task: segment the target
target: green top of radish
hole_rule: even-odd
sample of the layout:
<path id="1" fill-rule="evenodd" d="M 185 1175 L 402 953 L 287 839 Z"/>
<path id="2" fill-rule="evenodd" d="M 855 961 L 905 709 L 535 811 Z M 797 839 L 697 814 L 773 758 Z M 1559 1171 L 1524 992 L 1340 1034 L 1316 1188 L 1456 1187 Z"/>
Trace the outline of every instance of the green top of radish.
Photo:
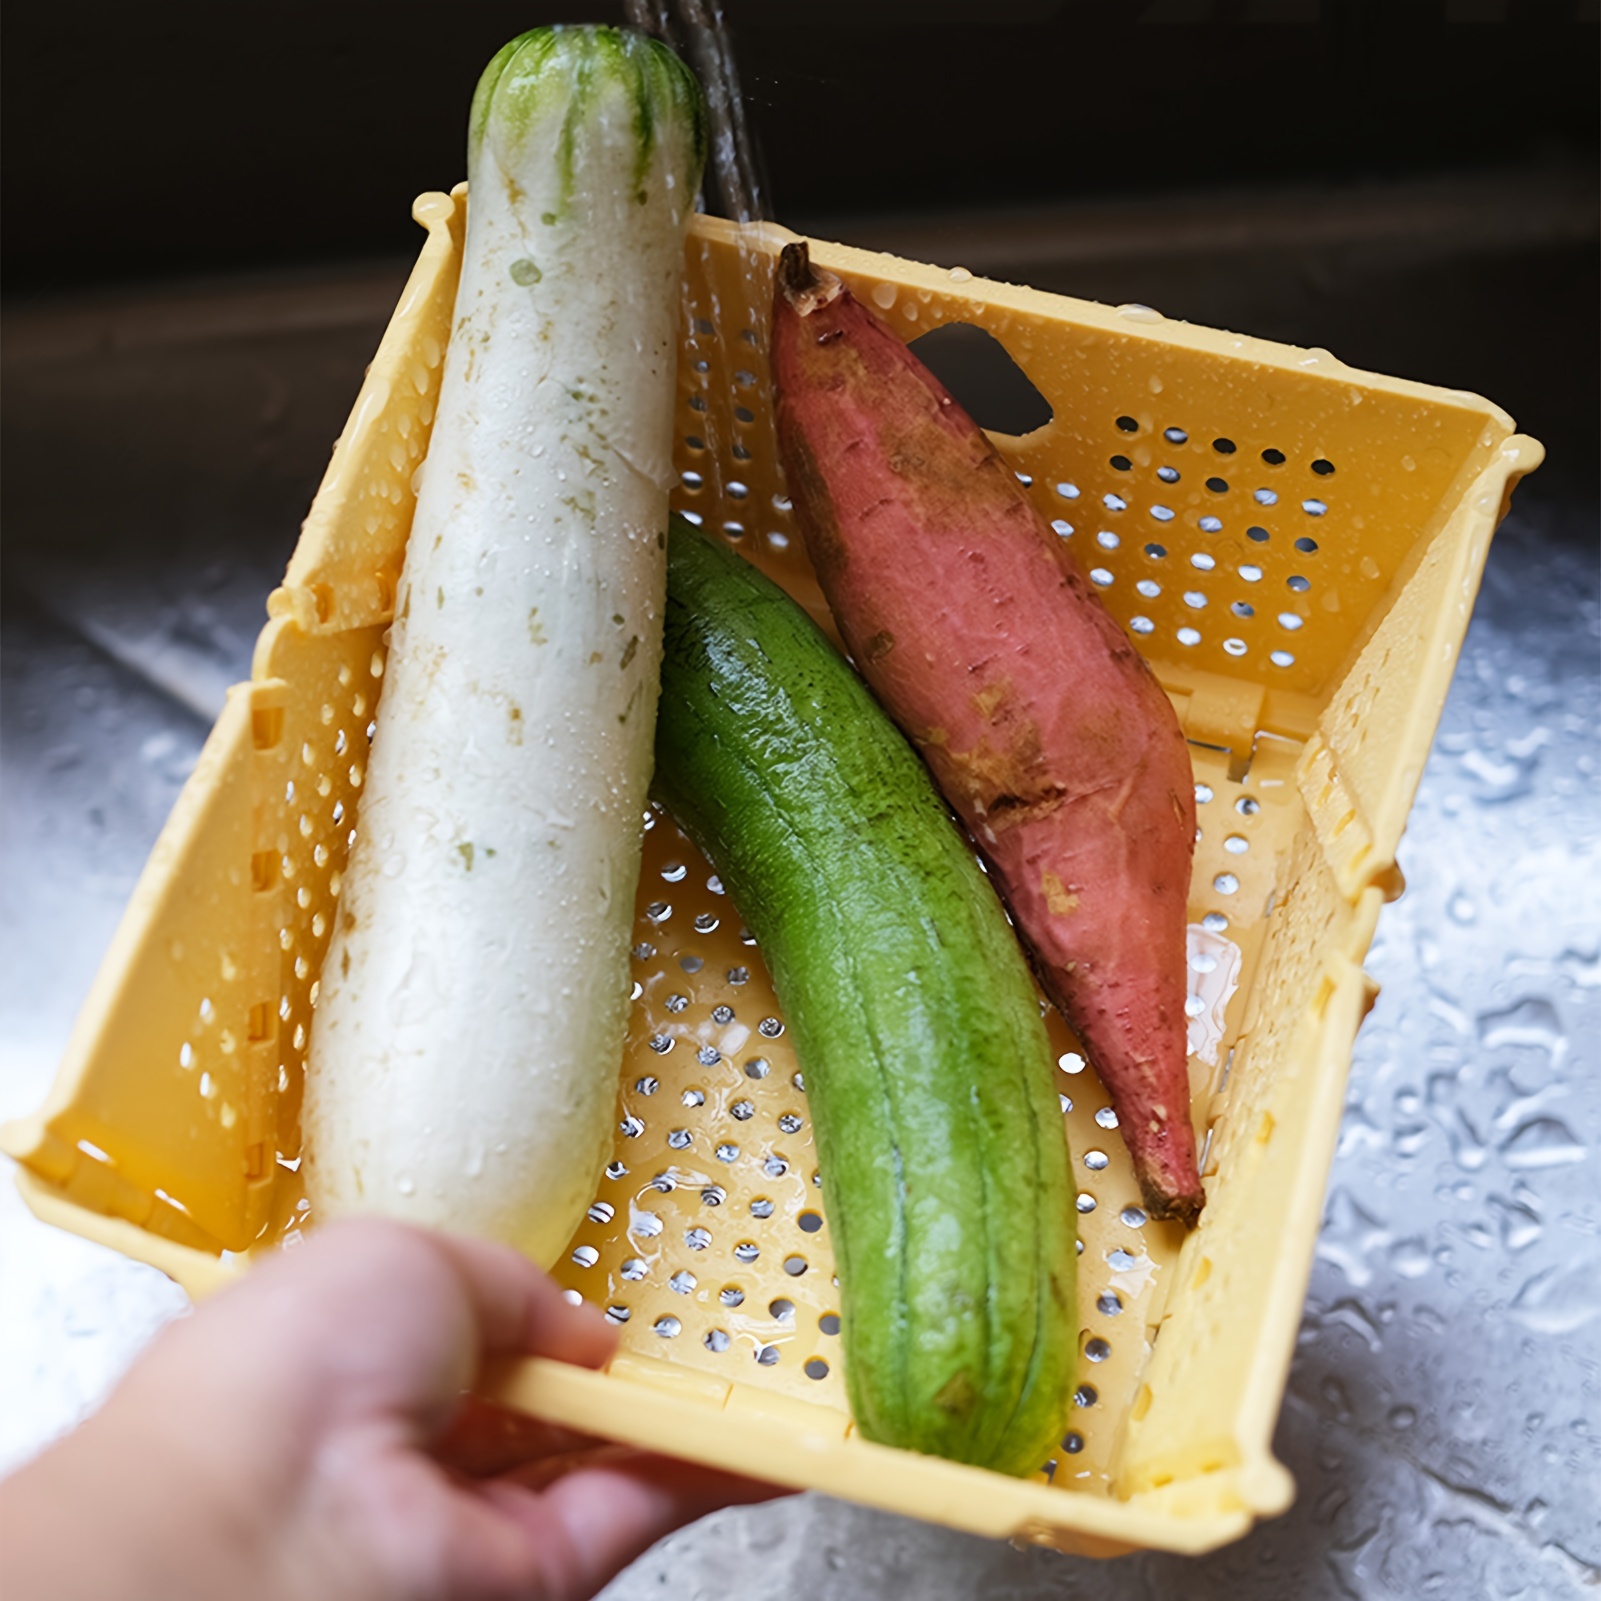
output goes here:
<path id="1" fill-rule="evenodd" d="M 475 91 L 469 121 L 469 177 L 488 153 L 502 167 L 514 167 L 518 149 L 529 139 L 554 140 L 564 210 L 573 197 L 585 141 L 618 136 L 611 100 L 632 134 L 637 203 L 647 202 L 646 180 L 658 142 L 667 145 L 670 169 L 692 191 L 698 184 L 707 148 L 705 101 L 695 76 L 672 51 L 644 33 L 609 26 L 555 26 L 533 29 L 502 46 L 485 69 Z"/>

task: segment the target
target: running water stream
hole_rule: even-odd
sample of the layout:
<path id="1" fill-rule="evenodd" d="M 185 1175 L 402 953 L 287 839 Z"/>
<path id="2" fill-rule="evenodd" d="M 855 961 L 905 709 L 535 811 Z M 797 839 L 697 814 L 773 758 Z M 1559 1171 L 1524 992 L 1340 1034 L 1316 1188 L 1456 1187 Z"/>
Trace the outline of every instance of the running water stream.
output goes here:
<path id="1" fill-rule="evenodd" d="M 708 161 L 702 187 L 703 210 L 742 223 L 763 220 L 768 216 L 760 175 L 760 163 L 745 117 L 731 37 L 719 0 L 624 0 L 628 23 L 663 40 L 691 66 L 702 84 L 707 103 L 709 127 Z"/>

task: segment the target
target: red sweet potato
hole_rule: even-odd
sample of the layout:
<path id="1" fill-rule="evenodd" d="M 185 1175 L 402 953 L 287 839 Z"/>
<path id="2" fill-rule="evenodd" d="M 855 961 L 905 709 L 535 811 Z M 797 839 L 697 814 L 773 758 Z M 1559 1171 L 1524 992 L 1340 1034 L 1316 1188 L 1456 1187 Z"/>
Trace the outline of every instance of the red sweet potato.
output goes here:
<path id="1" fill-rule="evenodd" d="M 877 696 L 919 750 L 981 851 L 1033 958 L 1043 988 L 1073 1024 L 1111 1095 L 1150 1214 L 1193 1222 L 1204 1202 L 1189 1111 L 1185 1009 L 1186 908 L 1196 827 L 1192 770 L 1184 737 L 1166 695 L 986 436 L 898 338 L 797 243 L 781 256 L 772 337 L 779 446 L 798 520 L 821 584 L 852 656 Z"/>

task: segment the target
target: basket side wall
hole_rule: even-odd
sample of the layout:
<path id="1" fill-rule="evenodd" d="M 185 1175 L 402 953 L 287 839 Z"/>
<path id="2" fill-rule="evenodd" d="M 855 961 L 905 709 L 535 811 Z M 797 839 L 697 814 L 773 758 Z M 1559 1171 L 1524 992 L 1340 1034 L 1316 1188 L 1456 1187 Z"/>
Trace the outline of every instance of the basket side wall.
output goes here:
<path id="1" fill-rule="evenodd" d="M 1352 1041 L 1371 993 L 1360 966 L 1376 920 L 1380 896 L 1371 891 L 1353 907 L 1338 890 L 1310 821 L 1305 819 L 1281 868 L 1263 956 L 1227 1082 L 1219 1095 L 1207 1165 L 1208 1206 L 1175 1265 L 1176 1280 L 1140 1391 L 1131 1410 L 1116 1482 L 1119 1493 L 1134 1496 L 1212 1474 L 1258 1512 L 1286 1506 L 1292 1487 L 1271 1456 L 1271 1432 L 1294 1341 L 1343 1099 Z"/>
<path id="2" fill-rule="evenodd" d="M 1371 883 L 1398 894 L 1402 882 L 1395 872 L 1396 852 L 1443 707 L 1471 614 L 1490 539 L 1520 478 L 1540 464 L 1544 452 L 1537 441 L 1486 424 L 1477 448 L 1462 467 L 1448 518 L 1429 540 L 1421 541 L 1396 583 L 1394 593 L 1363 634 L 1329 697 L 1302 764 L 1301 790 L 1342 894 L 1352 901 Z"/>

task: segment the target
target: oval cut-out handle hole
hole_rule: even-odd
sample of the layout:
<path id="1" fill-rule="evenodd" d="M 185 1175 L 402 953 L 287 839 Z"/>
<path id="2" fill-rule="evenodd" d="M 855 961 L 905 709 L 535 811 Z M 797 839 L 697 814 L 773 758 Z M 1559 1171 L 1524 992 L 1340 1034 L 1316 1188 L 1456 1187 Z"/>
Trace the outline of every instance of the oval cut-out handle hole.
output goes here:
<path id="1" fill-rule="evenodd" d="M 1054 413 L 1051 406 L 998 339 L 980 327 L 960 322 L 945 324 L 911 341 L 909 346 L 981 428 L 1015 437 L 1027 434 L 1050 422 Z"/>

